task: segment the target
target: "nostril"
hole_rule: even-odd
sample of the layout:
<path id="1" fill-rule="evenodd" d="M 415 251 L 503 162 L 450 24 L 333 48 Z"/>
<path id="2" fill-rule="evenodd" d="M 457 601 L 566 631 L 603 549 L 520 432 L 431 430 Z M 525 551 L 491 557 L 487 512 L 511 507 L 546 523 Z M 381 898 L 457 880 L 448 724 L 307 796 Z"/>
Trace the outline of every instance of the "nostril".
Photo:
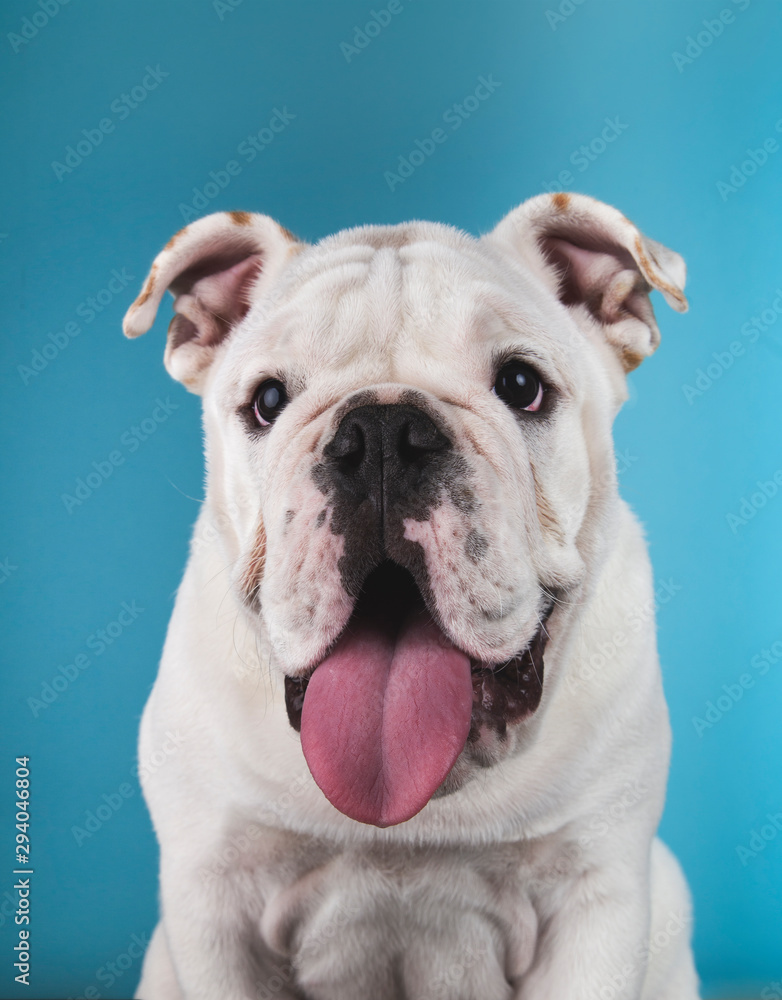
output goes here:
<path id="1" fill-rule="evenodd" d="M 365 436 L 358 422 L 354 421 L 343 427 L 329 449 L 332 458 L 336 460 L 342 469 L 346 471 L 358 468 L 364 459 L 366 448 Z"/>
<path id="2" fill-rule="evenodd" d="M 397 444 L 398 456 L 406 463 L 411 463 L 419 459 L 428 457 L 429 454 L 445 449 L 449 444 L 448 440 L 431 421 L 412 420 L 405 423 L 400 429 Z"/>

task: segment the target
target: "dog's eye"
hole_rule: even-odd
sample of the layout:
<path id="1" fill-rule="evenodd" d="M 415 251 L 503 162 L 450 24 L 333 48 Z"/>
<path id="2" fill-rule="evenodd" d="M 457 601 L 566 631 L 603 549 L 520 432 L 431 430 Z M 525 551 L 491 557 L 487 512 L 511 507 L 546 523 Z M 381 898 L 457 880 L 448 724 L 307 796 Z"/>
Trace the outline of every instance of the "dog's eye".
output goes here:
<path id="1" fill-rule="evenodd" d="M 277 417 L 289 400 L 283 383 L 276 379 L 269 379 L 261 384 L 255 394 L 253 401 L 253 412 L 258 423 L 264 427 L 269 426 Z"/>
<path id="2" fill-rule="evenodd" d="M 537 373 L 528 365 L 519 361 L 511 361 L 502 366 L 497 375 L 493 390 L 510 408 L 535 412 L 540 409 L 543 400 L 544 390 L 543 384 Z"/>

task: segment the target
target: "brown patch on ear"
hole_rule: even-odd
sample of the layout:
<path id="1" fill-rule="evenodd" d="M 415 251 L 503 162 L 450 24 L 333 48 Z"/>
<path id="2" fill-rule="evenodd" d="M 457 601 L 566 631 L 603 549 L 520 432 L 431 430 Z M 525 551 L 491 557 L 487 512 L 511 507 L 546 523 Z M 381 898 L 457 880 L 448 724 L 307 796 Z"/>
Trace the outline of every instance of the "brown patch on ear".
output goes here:
<path id="1" fill-rule="evenodd" d="M 236 225 L 243 226 L 249 225 L 252 220 L 251 214 L 245 211 L 231 211 L 227 213 L 231 219 Z"/>
<path id="2" fill-rule="evenodd" d="M 194 325 L 191 320 L 181 314 L 175 314 L 169 324 L 167 332 L 168 339 L 171 349 L 175 349 L 190 340 L 197 339 L 197 332 Z"/>
<path id="3" fill-rule="evenodd" d="M 626 374 L 636 369 L 644 359 L 644 356 L 634 351 L 627 346 L 623 346 L 621 350 L 621 363 Z"/>
<path id="4" fill-rule="evenodd" d="M 142 291 L 134 303 L 134 307 L 140 307 L 149 299 L 153 292 L 157 265 L 153 264 L 150 271 Z"/>
<path id="5" fill-rule="evenodd" d="M 658 270 L 652 266 L 644 250 L 640 237 L 635 237 L 635 247 L 639 263 L 649 283 L 658 288 L 665 291 L 669 294 L 679 303 L 686 306 L 686 299 L 680 290 L 661 278 Z"/>
<path id="6" fill-rule="evenodd" d="M 569 206 L 571 198 L 569 194 L 565 192 L 557 192 L 552 195 L 552 202 L 557 211 L 564 212 Z"/>
<path id="7" fill-rule="evenodd" d="M 171 249 L 180 237 L 185 231 L 187 227 L 184 227 L 174 234 L 165 245 L 163 249 L 167 250 Z"/>
<path id="8" fill-rule="evenodd" d="M 259 606 L 258 595 L 265 567 L 266 550 L 267 544 L 265 529 L 262 519 L 258 525 L 254 544 L 240 583 L 241 591 L 247 603 Z"/>

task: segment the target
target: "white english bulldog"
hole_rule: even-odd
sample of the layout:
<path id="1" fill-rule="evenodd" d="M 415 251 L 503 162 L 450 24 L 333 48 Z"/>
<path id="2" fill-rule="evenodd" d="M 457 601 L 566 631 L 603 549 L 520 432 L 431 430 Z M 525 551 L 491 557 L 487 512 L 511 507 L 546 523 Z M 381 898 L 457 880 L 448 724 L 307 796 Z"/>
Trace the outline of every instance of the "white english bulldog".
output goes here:
<path id="1" fill-rule="evenodd" d="M 558 193 L 525 201 L 480 240 L 434 222 L 354 228 L 308 246 L 265 215 L 216 213 L 185 227 L 161 251 L 123 327 L 130 338 L 150 330 L 166 288 L 175 296 L 165 360 L 169 373 L 203 398 L 208 482 L 158 675 L 141 723 L 140 758 L 153 761 L 175 732 L 178 746 L 158 768 L 144 768 L 143 787 L 160 844 L 161 918 L 146 955 L 137 997 L 147 1000 L 511 1000 L 691 1000 L 699 994 L 691 951 L 689 894 L 676 860 L 655 835 L 664 800 L 671 737 L 656 648 L 652 575 L 641 528 L 617 491 L 611 424 L 626 395 L 626 374 L 655 349 L 660 339 L 648 293 L 657 288 L 673 308 L 684 312 L 685 265 L 678 255 L 644 236 L 618 210 L 581 195 Z"/>

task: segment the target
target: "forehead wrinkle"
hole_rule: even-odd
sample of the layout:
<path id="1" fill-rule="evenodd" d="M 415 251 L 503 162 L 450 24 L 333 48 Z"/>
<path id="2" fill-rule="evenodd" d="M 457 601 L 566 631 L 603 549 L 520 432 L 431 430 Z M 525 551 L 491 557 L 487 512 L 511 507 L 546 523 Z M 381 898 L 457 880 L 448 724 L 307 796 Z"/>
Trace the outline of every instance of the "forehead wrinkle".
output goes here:
<path id="1" fill-rule="evenodd" d="M 373 342 L 371 353 L 368 348 L 367 333 L 371 320 L 371 305 L 362 288 L 346 290 L 334 304 L 333 312 L 317 344 L 313 344 L 311 357 L 320 357 L 321 364 L 328 368 L 337 367 L 342 368 L 366 357 L 370 352 L 373 359 L 380 353 L 379 346 Z"/>
<path id="2" fill-rule="evenodd" d="M 372 381 L 386 381 L 390 376 L 392 342 L 398 330 L 401 307 L 401 269 L 395 252 L 385 248 L 375 252 L 359 269 L 351 268 L 348 281 L 342 281 L 339 275 L 332 274 L 333 282 L 324 289 L 325 295 L 307 296 L 292 317 L 291 340 L 295 345 L 294 355 L 309 368 L 331 371 L 347 369 L 359 370 Z"/>
<path id="3" fill-rule="evenodd" d="M 338 262 L 327 270 L 313 273 L 302 282 L 287 282 L 276 295 L 266 296 L 254 305 L 243 322 L 235 340 L 248 353 L 254 349 L 262 335 L 267 347 L 287 346 L 303 325 L 302 318 L 307 320 L 306 326 L 312 326 L 318 315 L 323 313 L 324 303 L 334 303 L 347 291 L 361 287 L 367 271 L 366 261 Z"/>
<path id="4" fill-rule="evenodd" d="M 321 365 L 327 368 L 354 366 L 359 360 L 361 369 L 369 368 L 377 380 L 387 380 L 391 366 L 392 345 L 400 325 L 401 301 L 401 268 L 395 251 L 387 247 L 374 252 L 359 276 L 347 286 L 334 290 L 325 312 L 321 302 L 316 302 L 310 325 L 310 336 L 302 351 L 309 361 L 319 357 Z"/>
<path id="5" fill-rule="evenodd" d="M 329 261 L 329 265 L 324 269 L 318 269 L 294 282 L 288 287 L 284 303 L 280 304 L 279 311 L 297 311 L 305 304 L 313 302 L 319 306 L 348 290 L 362 287 L 368 271 L 369 259 L 342 259 L 335 261 Z"/>
<path id="6" fill-rule="evenodd" d="M 328 275 L 332 272 L 353 264 L 367 264 L 375 251 L 371 247 L 354 243 L 330 246 L 325 240 L 324 242 L 307 248 L 301 253 L 294 270 L 290 274 L 292 290 L 296 291 L 304 287 L 311 281 Z"/>
<path id="7" fill-rule="evenodd" d="M 373 351 L 381 351 L 391 364 L 393 360 L 393 343 L 402 327 L 403 311 L 403 290 L 402 267 L 398 252 L 390 247 L 383 247 L 377 251 L 371 261 L 365 286 L 367 294 L 367 325 Z"/>
<path id="8" fill-rule="evenodd" d="M 490 307 L 489 297 L 481 294 L 481 281 L 462 273 L 443 278 L 442 271 L 422 275 L 419 268 L 409 265 L 405 268 L 406 290 L 405 300 L 406 340 L 408 344 L 412 341 L 419 350 L 435 357 L 446 354 L 452 361 L 454 348 L 461 350 L 479 348 L 486 337 L 481 335 L 487 325 L 484 318 Z"/>

